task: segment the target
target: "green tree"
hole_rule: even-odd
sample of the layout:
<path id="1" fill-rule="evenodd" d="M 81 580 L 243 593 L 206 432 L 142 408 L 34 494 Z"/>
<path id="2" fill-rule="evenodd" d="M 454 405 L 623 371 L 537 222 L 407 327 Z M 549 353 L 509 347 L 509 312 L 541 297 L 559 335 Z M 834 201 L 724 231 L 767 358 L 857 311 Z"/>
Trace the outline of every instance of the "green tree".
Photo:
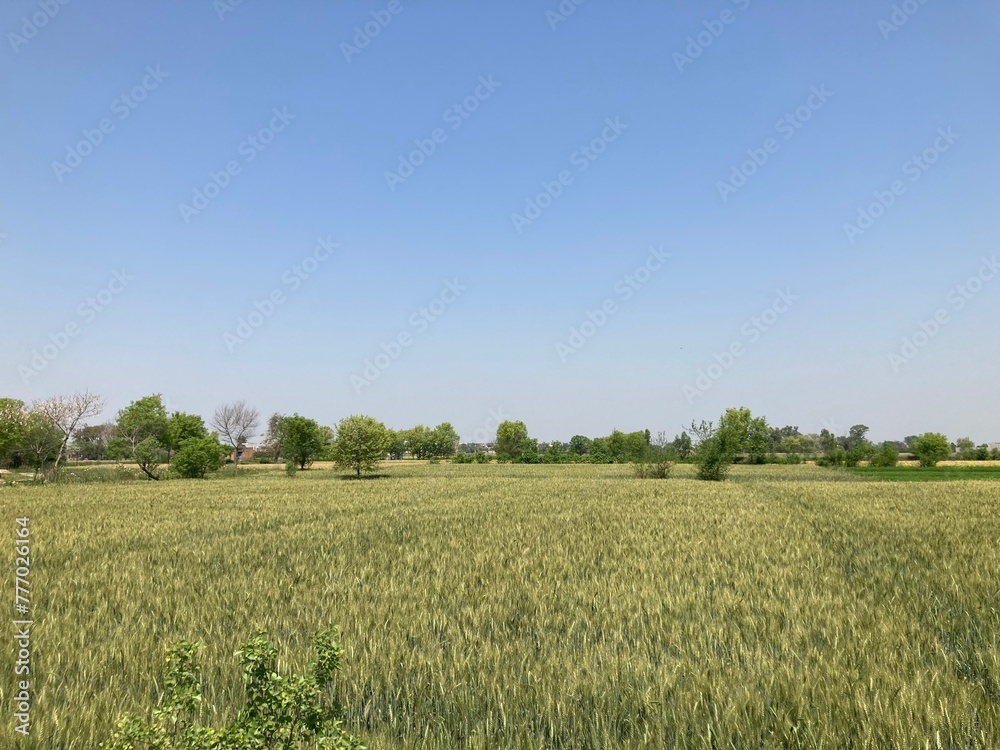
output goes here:
<path id="1" fill-rule="evenodd" d="M 729 408 L 720 418 L 718 426 L 714 427 L 712 422 L 703 421 L 699 424 L 692 422 L 690 430 L 699 438 L 694 454 L 698 479 L 719 481 L 724 479 L 736 457 L 739 453 L 746 450 L 753 417 L 749 408 Z"/>
<path id="2" fill-rule="evenodd" d="M 869 461 L 870 466 L 883 468 L 894 467 L 898 464 L 899 453 L 898 449 L 894 443 L 890 441 L 886 441 L 877 449 L 873 453 Z"/>
<path id="3" fill-rule="evenodd" d="M 581 435 L 574 435 L 569 442 L 569 452 L 579 455 L 587 455 L 590 451 L 591 441 L 588 437 Z"/>
<path id="4" fill-rule="evenodd" d="M 961 437 L 956 442 L 956 446 L 958 457 L 962 460 L 974 460 L 975 458 L 976 447 L 974 441 L 967 437 Z"/>
<path id="5" fill-rule="evenodd" d="M 429 457 L 446 458 L 454 455 L 460 438 L 458 434 L 450 423 L 445 422 L 436 426 L 430 433 L 427 448 Z"/>
<path id="6" fill-rule="evenodd" d="M 167 442 L 166 434 L 168 418 L 166 410 L 162 402 L 161 394 L 154 394 L 132 402 L 126 407 L 118 412 L 117 419 L 118 435 L 128 441 L 131 451 L 135 450 L 139 443 L 151 437 L 156 439 L 161 445 Z"/>
<path id="7" fill-rule="evenodd" d="M 140 441 L 136 446 L 132 456 L 142 472 L 151 480 L 159 480 L 160 478 L 156 468 L 166 460 L 166 451 L 162 444 L 152 435 Z"/>
<path id="8" fill-rule="evenodd" d="M 18 449 L 25 461 L 34 471 L 36 479 L 39 473 L 48 476 L 60 454 L 63 443 L 63 433 L 53 425 L 48 418 L 36 412 L 27 411 L 20 434 Z"/>
<path id="9" fill-rule="evenodd" d="M 279 442 L 282 454 L 288 461 L 302 469 L 310 465 L 321 453 L 326 447 L 325 434 L 323 428 L 314 420 L 296 414 L 282 417 L 276 425 L 275 439 Z"/>
<path id="10" fill-rule="evenodd" d="M 823 428 L 820 433 L 818 443 L 821 451 L 828 456 L 833 452 L 839 448 L 839 443 L 836 437 L 828 429 Z"/>
<path id="11" fill-rule="evenodd" d="M 215 433 L 211 435 L 200 437 L 189 437 L 181 441 L 173 460 L 173 468 L 181 476 L 185 478 L 204 478 L 208 472 L 218 470 L 223 466 L 230 451 L 228 447 L 220 443 Z"/>
<path id="12" fill-rule="evenodd" d="M 0 464 L 12 463 L 20 458 L 19 449 L 23 442 L 23 436 L 27 415 L 24 402 L 18 399 L 6 398 L 0 398 Z"/>
<path id="13" fill-rule="evenodd" d="M 951 446 L 946 436 L 939 433 L 923 433 L 911 446 L 911 450 L 919 460 L 922 466 L 931 467 L 935 466 L 939 461 L 947 459 L 951 454 Z"/>
<path id="14" fill-rule="evenodd" d="M 106 458 L 106 451 L 109 440 L 113 439 L 116 433 L 116 428 L 114 424 L 104 424 L 100 425 L 86 425 L 77 429 L 73 435 L 73 441 L 70 447 L 70 452 L 76 455 L 79 459 L 88 460 L 100 460 Z"/>
<path id="15" fill-rule="evenodd" d="M 748 427 L 745 448 L 749 462 L 755 464 L 763 464 L 771 446 L 771 430 L 764 416 L 750 419 Z"/>
<path id="16" fill-rule="evenodd" d="M 401 460 L 406 450 L 406 439 L 404 430 L 391 430 L 391 440 L 388 453 L 394 460 Z"/>
<path id="17" fill-rule="evenodd" d="M 333 447 L 333 458 L 339 467 L 354 470 L 359 478 L 362 472 L 373 472 L 386 456 L 392 440 L 391 432 L 380 422 L 372 417 L 363 415 L 352 415 L 341 420 L 336 429 Z"/>
<path id="18" fill-rule="evenodd" d="M 168 419 L 164 433 L 164 446 L 169 454 L 178 451 L 183 443 L 188 440 L 205 438 L 209 434 L 202 418 L 197 415 L 175 411 Z"/>
<path id="19" fill-rule="evenodd" d="M 433 442 L 432 430 L 426 426 L 421 424 L 404 431 L 404 438 L 407 452 L 414 458 L 419 459 L 431 458 Z"/>
<path id="20" fill-rule="evenodd" d="M 690 457 L 693 451 L 693 445 L 691 437 L 685 430 L 681 434 L 674 438 L 672 445 L 677 457 L 681 460 L 685 460 Z"/>
<path id="21" fill-rule="evenodd" d="M 517 461 L 528 446 L 528 431 L 523 421 L 507 421 L 498 424 L 496 438 L 496 453 L 499 460 L 508 461 Z"/>

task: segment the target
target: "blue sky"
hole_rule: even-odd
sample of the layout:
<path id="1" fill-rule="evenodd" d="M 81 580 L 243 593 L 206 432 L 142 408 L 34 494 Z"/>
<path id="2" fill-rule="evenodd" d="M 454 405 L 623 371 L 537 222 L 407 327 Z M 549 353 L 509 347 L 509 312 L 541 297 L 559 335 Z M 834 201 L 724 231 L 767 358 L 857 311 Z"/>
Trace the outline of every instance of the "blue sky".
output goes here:
<path id="1" fill-rule="evenodd" d="M 167 5 L 10 2 L 0 8 L 3 134 L 0 140 L 1 393 L 26 400 L 89 388 L 108 397 L 108 416 L 135 398 L 161 391 L 171 407 L 208 416 L 217 404 L 243 397 L 267 413 L 296 411 L 330 424 L 351 413 L 370 413 L 395 428 L 450 420 L 466 439 L 489 431 L 497 415 L 523 420 L 541 440 L 646 428 L 669 432 L 738 404 L 808 432 L 865 422 L 880 440 L 930 430 L 1000 441 L 995 392 L 1000 381 L 998 231 L 1000 9 L 992 2 L 809 2 L 607 3 L 295 2 L 185 0 Z"/>

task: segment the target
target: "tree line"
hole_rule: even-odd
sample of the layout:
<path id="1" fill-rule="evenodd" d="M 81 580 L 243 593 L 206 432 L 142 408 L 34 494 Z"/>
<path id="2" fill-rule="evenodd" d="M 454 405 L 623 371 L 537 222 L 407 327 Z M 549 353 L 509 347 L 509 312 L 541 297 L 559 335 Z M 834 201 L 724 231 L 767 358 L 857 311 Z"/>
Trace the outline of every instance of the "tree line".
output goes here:
<path id="1" fill-rule="evenodd" d="M 266 423 L 264 436 L 252 459 L 259 462 L 283 462 L 289 474 L 307 468 L 316 461 L 330 461 L 358 476 L 375 471 L 382 460 L 408 457 L 433 461 L 449 459 L 457 463 L 500 461 L 518 463 L 630 463 L 641 477 L 666 477 L 675 462 L 693 462 L 701 479 L 720 480 L 734 463 L 799 463 L 810 460 L 825 466 L 895 466 L 901 453 L 909 452 L 927 467 L 951 457 L 969 460 L 1000 460 L 1000 450 L 961 437 L 955 445 L 938 432 L 907 436 L 903 441 L 870 442 L 866 424 L 853 425 L 845 435 L 837 436 L 826 429 L 817 434 L 802 434 L 796 426 L 771 427 L 765 418 L 743 407 L 728 409 L 716 421 L 694 422 L 669 441 L 663 431 L 654 436 L 647 430 L 626 433 L 616 430 L 604 437 L 574 436 L 567 441 L 540 442 L 531 437 L 524 422 L 510 420 L 499 423 L 494 444 L 463 444 L 451 423 L 394 430 L 369 415 L 351 415 L 330 428 L 300 414 L 272 414 Z M 242 400 L 218 406 L 207 425 L 201 416 L 180 411 L 168 412 L 159 393 L 137 399 L 118 412 L 114 421 L 92 425 L 85 421 L 101 414 L 107 404 L 100 396 L 87 392 L 24 403 L 18 399 L 0 398 L 0 468 L 31 468 L 36 477 L 53 478 L 68 457 L 134 464 L 145 478 L 155 481 L 170 475 L 199 479 L 231 462 L 239 464 L 251 441 L 260 433 L 260 411 Z"/>

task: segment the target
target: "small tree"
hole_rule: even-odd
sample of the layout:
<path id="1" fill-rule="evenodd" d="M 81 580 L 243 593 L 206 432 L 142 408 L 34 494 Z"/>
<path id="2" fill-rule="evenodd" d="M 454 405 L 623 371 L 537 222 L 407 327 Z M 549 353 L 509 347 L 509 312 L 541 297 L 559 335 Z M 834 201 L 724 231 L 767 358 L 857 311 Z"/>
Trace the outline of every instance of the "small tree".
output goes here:
<path id="1" fill-rule="evenodd" d="M 339 467 L 354 470 L 359 478 L 362 472 L 373 472 L 386 456 L 392 441 L 392 435 L 385 425 L 372 417 L 363 415 L 352 415 L 341 420 L 336 429 L 332 450 L 333 459 Z"/>
<path id="2" fill-rule="evenodd" d="M 60 396 L 36 402 L 31 406 L 31 411 L 40 414 L 56 429 L 61 433 L 62 437 L 53 466 L 53 472 L 57 471 L 69 442 L 82 419 L 95 416 L 102 412 L 106 403 L 99 395 L 86 392 L 65 396 Z"/>
<path id="3" fill-rule="evenodd" d="M 935 466 L 939 461 L 947 459 L 951 454 L 951 446 L 946 436 L 939 433 L 923 433 L 911 446 L 911 450 L 918 458 L 922 466 L 929 467 Z"/>
<path id="4" fill-rule="evenodd" d="M 207 437 L 208 432 L 201 416 L 180 412 L 175 412 L 167 419 L 164 444 L 169 453 L 178 451 L 184 442 L 191 439 L 199 439 Z"/>
<path id="5" fill-rule="evenodd" d="M 507 461 L 517 461 L 528 445 L 528 432 L 524 422 L 507 420 L 499 424 L 497 428 L 495 449 L 498 460 Z"/>
<path id="6" fill-rule="evenodd" d="M 191 437 L 182 441 L 173 460 L 173 468 L 183 478 L 204 478 L 208 472 L 220 469 L 224 464 L 229 451 L 228 447 L 221 444 L 216 434 L 203 437 Z"/>
<path id="7" fill-rule="evenodd" d="M 676 454 L 680 460 L 686 460 L 692 454 L 693 448 L 693 444 L 690 436 L 685 430 L 681 434 L 674 438 L 672 445 Z"/>
<path id="8" fill-rule="evenodd" d="M 869 461 L 869 466 L 881 468 L 895 467 L 898 463 L 899 453 L 898 449 L 893 442 L 886 441 L 877 449 L 873 453 Z"/>
<path id="9" fill-rule="evenodd" d="M 35 479 L 41 473 L 47 479 L 51 467 L 59 456 L 63 438 L 61 431 L 52 425 L 49 419 L 37 412 L 27 411 L 21 428 L 18 448 L 21 454 L 34 471 Z"/>
<path id="10" fill-rule="evenodd" d="M 157 472 L 157 467 L 166 460 L 165 449 L 155 437 L 150 436 L 141 441 L 135 448 L 133 455 L 135 461 L 142 472 L 151 480 L 159 480 L 160 476 Z"/>
<path id="11" fill-rule="evenodd" d="M 132 402 L 126 407 L 118 412 L 117 419 L 118 432 L 119 436 L 127 440 L 131 451 L 135 450 L 138 444 L 150 437 L 154 438 L 161 444 L 165 443 L 168 417 L 160 394 L 154 394 Z"/>
<path id="12" fill-rule="evenodd" d="M 281 447 L 281 453 L 287 461 L 303 470 L 313 462 L 325 447 L 324 430 L 316 421 L 296 414 L 291 416 L 281 417 L 276 426 L 274 434 L 276 441 Z"/>

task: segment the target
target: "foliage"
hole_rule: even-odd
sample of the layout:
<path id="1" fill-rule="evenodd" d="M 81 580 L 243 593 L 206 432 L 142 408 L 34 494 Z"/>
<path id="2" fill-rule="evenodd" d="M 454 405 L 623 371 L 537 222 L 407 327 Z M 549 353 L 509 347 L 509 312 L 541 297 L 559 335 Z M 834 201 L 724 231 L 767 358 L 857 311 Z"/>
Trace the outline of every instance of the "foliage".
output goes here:
<path id="1" fill-rule="evenodd" d="M 672 445 L 667 442 L 665 433 L 659 432 L 655 441 L 647 445 L 643 455 L 639 460 L 632 463 L 633 471 L 636 477 L 642 479 L 668 479 L 677 457 Z"/>
<path id="2" fill-rule="evenodd" d="M 290 416 L 281 417 L 275 425 L 273 435 L 274 439 L 280 446 L 280 454 L 285 457 L 287 461 L 293 462 L 300 469 L 305 469 L 314 462 L 324 448 L 325 441 L 323 428 L 314 420 L 294 414 Z"/>
<path id="3" fill-rule="evenodd" d="M 208 432 L 203 420 L 200 416 L 176 411 L 167 420 L 164 446 L 170 452 L 177 452 L 185 441 L 193 439 L 201 439 L 207 437 Z"/>
<path id="4" fill-rule="evenodd" d="M 946 436 L 939 433 L 923 433 L 911 446 L 911 450 L 922 466 L 933 467 L 940 461 L 947 459 L 951 454 L 951 446 Z"/>
<path id="5" fill-rule="evenodd" d="M 201 644 L 183 641 L 168 648 L 164 680 L 165 693 L 160 706 L 153 711 L 151 721 L 146 723 L 134 717 L 122 718 L 111 740 L 100 745 L 103 750 L 284 750 L 319 747 L 343 750 L 364 750 L 364 746 L 345 730 L 342 707 L 329 699 L 327 689 L 335 672 L 341 669 L 343 650 L 339 643 L 337 629 L 331 628 L 316 635 L 313 640 L 315 655 L 305 675 L 285 676 L 278 673 L 278 651 L 265 631 L 260 631 L 236 653 L 241 665 L 246 704 L 233 723 L 223 728 L 213 728 L 199 724 L 203 715 L 201 681 L 201 667 L 194 661 Z"/>
<path id="6" fill-rule="evenodd" d="M 712 422 L 703 421 L 699 424 L 692 422 L 690 429 L 698 439 L 694 454 L 694 461 L 697 467 L 697 477 L 702 480 L 721 481 L 725 478 L 737 455 L 746 449 L 754 419 L 749 409 L 745 407 L 727 409 L 720 419 L 718 427 L 714 427 Z M 767 433 L 765 421 L 761 427 L 757 422 L 754 429 L 762 434 Z"/>
<path id="7" fill-rule="evenodd" d="M 135 400 L 118 412 L 117 419 L 118 435 L 128 441 L 130 452 L 135 450 L 138 445 L 148 438 L 155 438 L 158 443 L 163 444 L 167 441 L 167 428 L 168 418 L 166 410 L 162 402 L 162 394 L 155 394 Z"/>
<path id="8" fill-rule="evenodd" d="M 507 420 L 498 424 L 496 436 L 496 453 L 499 461 L 518 461 L 530 448 L 528 432 L 524 422 Z"/>
<path id="9" fill-rule="evenodd" d="M 208 472 L 220 469 L 225 463 L 226 458 L 230 451 L 228 447 L 221 444 L 216 435 L 212 434 L 204 437 L 189 437 L 182 441 L 172 463 L 173 469 L 183 478 L 204 478 Z"/>
<path id="10" fill-rule="evenodd" d="M 150 436 L 137 443 L 134 451 L 133 457 L 140 470 L 151 480 L 161 479 L 156 468 L 166 460 L 166 451 L 156 437 Z"/>
<path id="11" fill-rule="evenodd" d="M 363 415 L 353 415 L 340 421 L 336 430 L 332 451 L 333 459 L 339 467 L 353 470 L 360 479 L 362 472 L 373 472 L 385 457 L 392 440 L 391 432 L 380 422 L 372 417 Z"/>
<path id="12" fill-rule="evenodd" d="M 869 465 L 873 467 L 883 468 L 894 467 L 897 465 L 899 457 L 899 450 L 893 442 L 885 441 L 873 454 L 869 460 Z"/>
<path id="13" fill-rule="evenodd" d="M 693 443 L 691 437 L 685 430 L 681 434 L 674 438 L 672 445 L 676 454 L 680 460 L 686 460 L 693 454 Z"/>

